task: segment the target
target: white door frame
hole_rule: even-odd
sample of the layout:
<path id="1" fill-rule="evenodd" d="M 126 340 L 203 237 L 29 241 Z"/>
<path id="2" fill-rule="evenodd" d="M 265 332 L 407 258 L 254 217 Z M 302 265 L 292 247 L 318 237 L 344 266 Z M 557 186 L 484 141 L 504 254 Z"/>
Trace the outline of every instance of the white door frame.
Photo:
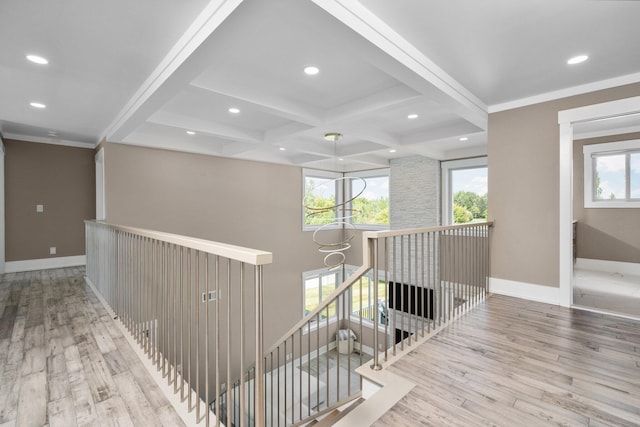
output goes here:
<path id="1" fill-rule="evenodd" d="M 5 271 L 5 184 L 4 180 L 5 175 L 4 171 L 5 161 L 5 148 L 2 140 L 0 137 L 0 274 L 3 274 Z"/>
<path id="2" fill-rule="evenodd" d="M 96 189 L 96 220 L 106 220 L 106 208 L 105 185 L 105 164 L 104 147 L 101 147 L 95 156 Z"/>
<path id="3" fill-rule="evenodd" d="M 573 172 L 573 128 L 574 124 L 640 113 L 640 97 L 633 97 L 614 101 L 591 105 L 558 112 L 560 151 L 559 190 L 560 195 L 559 206 L 559 233 L 560 305 L 570 307 L 573 303 L 573 260 L 572 237 L 573 206 L 572 199 L 573 182 L 572 178 Z"/>

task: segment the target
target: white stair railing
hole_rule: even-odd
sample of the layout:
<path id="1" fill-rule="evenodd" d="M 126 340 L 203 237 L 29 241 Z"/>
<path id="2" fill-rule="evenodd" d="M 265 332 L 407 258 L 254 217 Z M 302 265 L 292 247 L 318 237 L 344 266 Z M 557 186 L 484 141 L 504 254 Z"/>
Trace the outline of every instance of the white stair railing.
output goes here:
<path id="1" fill-rule="evenodd" d="M 375 370 L 382 369 L 381 359 L 387 360 L 389 349 L 395 355 L 397 350 L 412 346 L 418 336 L 423 337 L 484 299 L 489 275 L 489 235 L 492 222 L 440 227 L 368 232 L 363 233 L 364 264 L 314 309 L 282 336 L 265 354 L 266 390 L 266 426 L 290 426 L 303 425 L 361 396 L 362 379 L 352 371 L 365 363 Z"/>
<path id="2" fill-rule="evenodd" d="M 381 370 L 390 350 L 394 354 L 450 321 L 485 298 L 489 275 L 489 245 L 492 222 L 417 229 L 363 232 L 364 263 L 317 307 L 295 325 L 267 351 L 263 353 L 263 266 L 272 262 L 271 253 L 160 232 L 86 221 L 87 277 L 120 321 L 138 343 L 174 391 L 195 415 L 197 423 L 233 426 L 282 426 L 301 425 L 359 397 L 363 380 L 352 372 L 363 363 Z"/>

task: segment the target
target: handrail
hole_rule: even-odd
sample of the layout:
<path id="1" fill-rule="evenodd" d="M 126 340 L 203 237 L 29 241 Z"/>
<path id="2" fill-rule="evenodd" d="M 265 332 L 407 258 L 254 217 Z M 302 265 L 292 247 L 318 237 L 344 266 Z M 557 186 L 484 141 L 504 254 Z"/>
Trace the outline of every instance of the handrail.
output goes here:
<path id="1" fill-rule="evenodd" d="M 320 313 L 326 309 L 338 296 L 344 292 L 351 286 L 356 283 L 356 281 L 370 270 L 370 268 L 364 265 L 360 267 L 353 273 L 339 286 L 314 309 L 306 315 L 298 322 L 272 346 L 264 354 L 268 354 L 272 352 L 278 347 L 295 332 L 301 328 Z"/>
<path id="2" fill-rule="evenodd" d="M 111 224 L 104 221 L 92 220 L 85 220 L 85 223 L 92 223 L 131 234 L 154 239 L 208 253 L 213 255 L 217 255 L 255 265 L 264 265 L 272 263 L 273 257 L 271 252 L 264 251 L 197 238 L 170 233 L 139 228 L 135 227 Z"/>
<path id="3" fill-rule="evenodd" d="M 272 254 L 268 252 L 169 233 L 107 223 L 103 221 L 86 221 L 87 282 L 100 296 L 120 325 L 156 367 L 167 387 L 173 386 L 173 394 L 180 403 L 186 402 L 184 415 L 195 413 L 195 424 L 211 426 L 211 396 L 215 401 L 215 423 L 222 421 L 228 426 L 237 421 L 239 414 L 250 414 L 255 425 L 264 426 L 264 363 L 257 363 L 249 370 L 254 377 L 246 381 L 245 359 L 252 356 L 260 362 L 263 358 L 263 267 L 272 262 Z M 225 402 L 226 408 L 220 408 L 221 389 L 228 389 L 239 381 L 238 396 Z M 252 332 L 244 330 L 252 327 L 247 321 L 249 310 L 255 314 L 255 328 Z M 255 340 L 255 352 L 247 349 L 249 340 Z M 233 334 L 237 324 L 240 334 Z M 210 328 L 211 320 L 215 322 L 215 328 Z M 223 410 L 225 420 L 220 420 Z"/>
<path id="4" fill-rule="evenodd" d="M 363 232 L 363 238 L 365 242 L 369 239 L 376 238 L 392 237 L 397 236 L 411 234 L 419 234 L 433 232 L 462 229 L 470 227 L 478 227 L 487 226 L 492 227 L 494 223 L 493 219 L 485 222 L 480 222 L 459 224 L 443 226 L 426 227 L 418 228 L 412 228 L 388 230 L 368 231 Z"/>

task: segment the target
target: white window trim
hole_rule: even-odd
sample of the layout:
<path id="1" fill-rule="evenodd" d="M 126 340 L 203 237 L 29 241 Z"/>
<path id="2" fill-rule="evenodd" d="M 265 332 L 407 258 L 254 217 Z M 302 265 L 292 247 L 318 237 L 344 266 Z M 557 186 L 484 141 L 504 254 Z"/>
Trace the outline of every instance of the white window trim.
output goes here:
<path id="1" fill-rule="evenodd" d="M 382 169 L 378 169 L 363 171 L 345 173 L 345 176 L 352 176 L 362 178 L 366 178 L 387 177 L 390 181 L 390 168 L 384 168 Z M 373 224 L 365 224 L 353 223 L 354 227 L 359 230 L 386 230 L 390 229 L 390 224 L 385 225 Z M 351 196 L 351 185 L 345 191 L 345 198 L 350 200 Z M 390 200 L 390 193 L 388 197 Z"/>
<path id="2" fill-rule="evenodd" d="M 595 180 L 593 154 L 614 154 L 617 152 L 623 152 L 633 150 L 640 150 L 640 140 L 629 140 L 623 141 L 585 145 L 583 147 L 584 169 L 584 208 L 640 208 L 640 201 L 636 200 L 622 200 L 618 199 L 614 200 L 605 199 L 601 200 L 593 200 Z"/>
<path id="3" fill-rule="evenodd" d="M 442 207 L 441 205 L 443 225 L 453 225 L 453 196 L 451 193 L 451 176 L 453 170 L 478 168 L 483 167 L 488 167 L 488 158 L 484 156 L 481 157 L 441 162 L 442 178 Z"/>

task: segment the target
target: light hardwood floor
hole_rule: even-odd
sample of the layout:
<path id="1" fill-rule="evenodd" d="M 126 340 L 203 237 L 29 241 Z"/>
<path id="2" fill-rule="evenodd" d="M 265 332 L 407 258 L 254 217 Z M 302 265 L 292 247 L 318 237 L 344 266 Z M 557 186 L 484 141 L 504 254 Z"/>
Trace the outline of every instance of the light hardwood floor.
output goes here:
<path id="1" fill-rule="evenodd" d="M 180 426 L 184 424 L 143 366 L 121 333 L 91 290 L 83 281 L 84 267 L 0 275 L 0 426 L 98 426 L 103 425 L 134 426 Z"/>
<path id="2" fill-rule="evenodd" d="M 574 269 L 573 303 L 575 305 L 612 313 L 617 313 L 635 318 L 640 319 L 640 276 L 583 269 Z"/>
<path id="3" fill-rule="evenodd" d="M 640 426 L 640 322 L 599 314 L 569 309 L 502 296 L 492 296 L 488 300 L 392 365 L 388 369 L 415 382 L 417 386 L 373 425 L 378 426 L 417 426 L 421 425 L 456 426 L 494 425 L 499 426 L 543 426 L 552 425 L 585 426 Z"/>

